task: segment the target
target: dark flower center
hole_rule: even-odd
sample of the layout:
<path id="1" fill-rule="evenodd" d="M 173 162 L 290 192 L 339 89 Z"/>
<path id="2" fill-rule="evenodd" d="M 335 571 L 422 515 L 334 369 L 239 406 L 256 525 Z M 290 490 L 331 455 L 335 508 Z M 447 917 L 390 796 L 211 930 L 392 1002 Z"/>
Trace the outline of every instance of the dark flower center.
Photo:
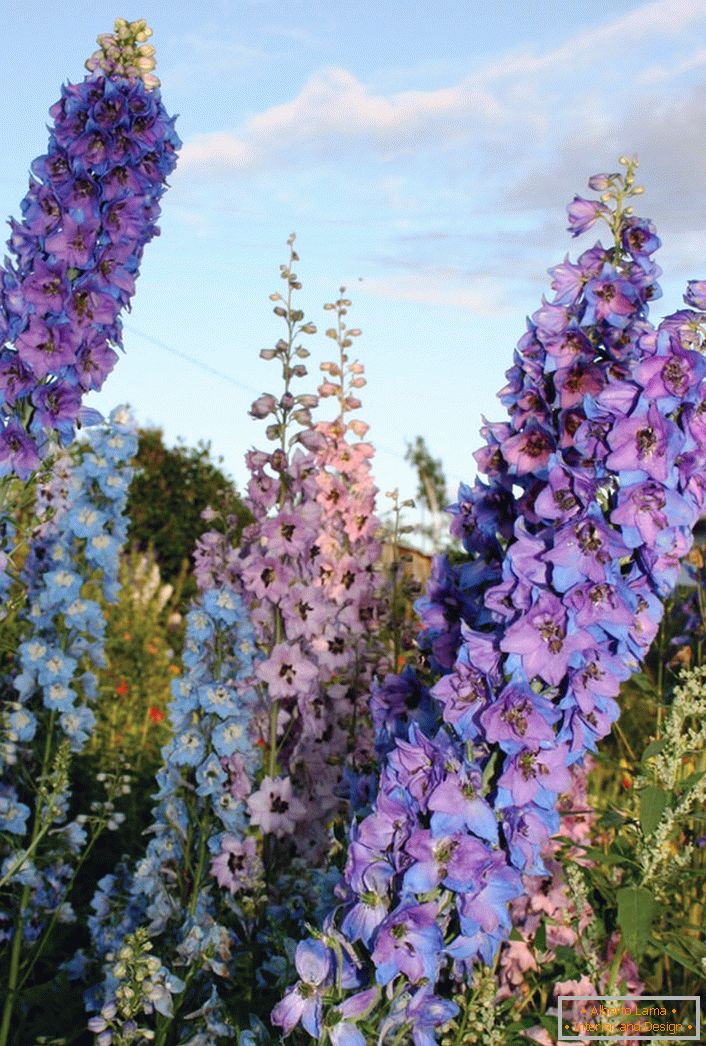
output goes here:
<path id="1" fill-rule="evenodd" d="M 558 508 L 564 511 L 568 511 L 577 506 L 577 500 L 568 488 L 553 491 L 553 499 Z"/>
<path id="2" fill-rule="evenodd" d="M 585 668 L 582 673 L 582 678 L 585 684 L 590 680 L 598 680 L 606 673 L 594 662 L 590 662 Z"/>
<path id="3" fill-rule="evenodd" d="M 550 619 L 546 619 L 537 625 L 537 631 L 548 647 L 550 652 L 554 654 L 560 653 L 563 647 L 563 633 L 559 625 Z"/>
<path id="4" fill-rule="evenodd" d="M 531 752 L 523 752 L 518 760 L 518 766 L 522 775 L 525 780 L 535 777 L 537 772 L 535 765 L 536 755 Z"/>
<path id="5" fill-rule="evenodd" d="M 688 378 L 684 367 L 681 361 L 677 359 L 672 359 L 664 365 L 662 372 L 662 377 L 665 384 L 674 394 L 682 394 L 688 385 Z"/>
<path id="6" fill-rule="evenodd" d="M 636 444 L 639 457 L 650 457 L 656 448 L 657 442 L 657 437 L 654 431 L 651 427 L 638 430 L 636 434 Z"/>
<path id="7" fill-rule="evenodd" d="M 641 491 L 633 497 L 636 506 L 639 511 L 658 511 L 665 507 L 666 502 L 666 498 L 662 490 L 655 485 L 650 485 L 648 488 Z"/>
<path id="8" fill-rule="evenodd" d="M 611 592 L 610 587 L 606 584 L 599 584 L 592 587 L 589 593 L 589 600 L 596 606 L 609 600 Z"/>
<path id="9" fill-rule="evenodd" d="M 501 714 L 501 719 L 509 725 L 519 736 L 523 737 L 526 733 L 528 724 L 527 720 L 527 716 L 531 711 L 532 707 L 530 702 L 526 698 L 519 703 L 510 708 L 506 708 Z"/>
<path id="10" fill-rule="evenodd" d="M 293 681 L 295 674 L 294 667 L 291 665 L 286 663 L 281 665 L 279 674 L 281 678 L 284 678 L 289 684 Z"/>
<path id="11" fill-rule="evenodd" d="M 548 446 L 548 440 L 545 434 L 535 432 L 531 432 L 525 439 L 523 447 L 524 453 L 531 457 L 538 457 L 544 453 Z"/>
<path id="12" fill-rule="evenodd" d="M 602 540 L 596 527 L 591 523 L 586 523 L 576 528 L 576 535 L 579 547 L 584 555 L 594 554 L 602 548 Z"/>

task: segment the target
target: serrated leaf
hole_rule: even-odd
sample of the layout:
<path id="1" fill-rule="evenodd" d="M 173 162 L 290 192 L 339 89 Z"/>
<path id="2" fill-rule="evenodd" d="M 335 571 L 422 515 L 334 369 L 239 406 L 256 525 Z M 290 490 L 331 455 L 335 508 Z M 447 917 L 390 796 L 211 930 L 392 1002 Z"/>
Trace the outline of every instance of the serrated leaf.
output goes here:
<path id="1" fill-rule="evenodd" d="M 649 939 L 650 932 L 656 912 L 656 904 L 655 899 L 651 891 L 644 887 L 623 887 L 617 891 L 617 904 L 618 908 L 617 919 L 620 928 L 627 948 L 634 958 L 639 959 L 644 951 Z"/>
<path id="2" fill-rule="evenodd" d="M 669 801 L 669 792 L 656 785 L 648 785 L 640 791 L 640 823 L 643 834 L 648 837 L 656 828 Z"/>

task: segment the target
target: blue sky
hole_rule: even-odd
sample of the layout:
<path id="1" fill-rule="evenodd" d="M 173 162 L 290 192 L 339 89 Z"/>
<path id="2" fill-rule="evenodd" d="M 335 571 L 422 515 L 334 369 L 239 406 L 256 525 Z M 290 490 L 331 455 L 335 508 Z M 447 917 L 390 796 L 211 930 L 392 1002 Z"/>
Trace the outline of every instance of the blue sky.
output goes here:
<path id="1" fill-rule="evenodd" d="M 413 493 L 414 478 L 402 458 L 406 441 L 421 433 L 453 482 L 471 477 L 481 415 L 500 416 L 494 399 L 525 321 L 547 288 L 546 268 L 580 247 L 565 232 L 564 205 L 595 171 L 614 169 L 619 154 L 638 152 L 645 191 L 643 212 L 655 220 L 663 240 L 664 298 L 654 306 L 657 316 L 678 307 L 685 279 L 705 276 L 704 77 L 706 10 L 701 0 L 612 1 L 452 0 L 398 4 L 249 0 L 174 4 L 152 0 L 118 10 L 100 0 L 7 8 L 0 51 L 0 82 L 4 104 L 0 121 L 0 215 L 17 214 L 31 158 L 45 150 L 47 113 L 63 79 L 79 80 L 97 34 L 110 29 L 115 16 L 149 19 L 165 105 L 176 113 L 184 149 L 163 204 L 162 236 L 147 247 L 132 314 L 125 319 L 126 353 L 93 403 L 105 412 L 118 401 L 132 402 L 141 421 L 160 424 L 169 438 L 208 439 L 242 485 L 244 450 L 263 439 L 262 426 L 246 416 L 253 392 L 270 391 L 277 371 L 257 354 L 281 335 L 267 295 L 276 288 L 289 232 L 297 232 L 302 309 L 321 327 L 326 325 L 322 307 L 345 284 L 353 301 L 351 321 L 365 332 L 356 345 L 368 375 L 363 414 L 379 449 L 375 470 L 379 487 Z M 323 336 L 312 340 L 312 383 L 328 350 Z"/>

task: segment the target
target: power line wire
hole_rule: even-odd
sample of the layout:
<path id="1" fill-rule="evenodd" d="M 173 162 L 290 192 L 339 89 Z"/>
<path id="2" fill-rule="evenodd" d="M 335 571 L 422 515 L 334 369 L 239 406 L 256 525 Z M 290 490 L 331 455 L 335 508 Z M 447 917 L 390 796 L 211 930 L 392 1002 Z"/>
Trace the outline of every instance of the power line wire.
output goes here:
<path id="1" fill-rule="evenodd" d="M 138 330 L 130 325 L 124 325 L 124 330 L 136 336 L 182 360 L 192 364 L 207 373 L 240 389 L 256 396 L 261 395 L 261 390 L 239 381 L 230 375 L 213 367 L 194 357 L 150 335 Z M 405 456 L 376 442 L 375 446 L 376 450 L 409 464 Z M 466 481 L 456 473 L 449 473 L 449 477 L 457 479 L 460 483 Z"/>

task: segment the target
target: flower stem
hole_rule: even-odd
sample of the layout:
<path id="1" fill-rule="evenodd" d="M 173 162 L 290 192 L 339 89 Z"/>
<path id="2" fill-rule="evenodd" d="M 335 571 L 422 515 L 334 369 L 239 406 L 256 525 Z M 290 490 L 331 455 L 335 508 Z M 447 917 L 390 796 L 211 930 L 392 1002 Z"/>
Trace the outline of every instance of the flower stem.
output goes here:
<path id="1" fill-rule="evenodd" d="M 17 993 L 21 992 L 32 973 L 45 948 L 58 919 L 61 907 L 65 902 L 71 891 L 81 870 L 88 858 L 97 840 L 103 833 L 105 825 L 101 824 L 90 839 L 76 867 L 60 901 L 56 905 L 51 918 L 36 948 L 33 956 L 17 988 Z"/>
<path id="2" fill-rule="evenodd" d="M 610 969 L 609 978 L 606 990 L 609 995 L 613 993 L 617 985 L 620 966 L 622 959 L 626 949 L 625 943 L 622 939 L 616 949 L 616 951 Z"/>
<path id="3" fill-rule="evenodd" d="M 25 884 L 22 890 L 19 907 L 15 921 L 7 983 L 7 989 L 0 1026 L 0 1046 L 8 1046 L 15 1003 L 19 993 L 18 984 L 23 938 L 24 918 L 31 896 L 31 885 Z M 44 805 L 43 800 L 43 787 L 50 760 L 54 725 L 57 712 L 51 711 L 48 723 L 39 782 L 40 789 L 36 800 L 32 831 L 29 847 L 24 852 L 17 869 L 27 860 L 27 855 L 35 850 L 41 838 L 49 829 L 50 823 L 43 824 Z"/>

